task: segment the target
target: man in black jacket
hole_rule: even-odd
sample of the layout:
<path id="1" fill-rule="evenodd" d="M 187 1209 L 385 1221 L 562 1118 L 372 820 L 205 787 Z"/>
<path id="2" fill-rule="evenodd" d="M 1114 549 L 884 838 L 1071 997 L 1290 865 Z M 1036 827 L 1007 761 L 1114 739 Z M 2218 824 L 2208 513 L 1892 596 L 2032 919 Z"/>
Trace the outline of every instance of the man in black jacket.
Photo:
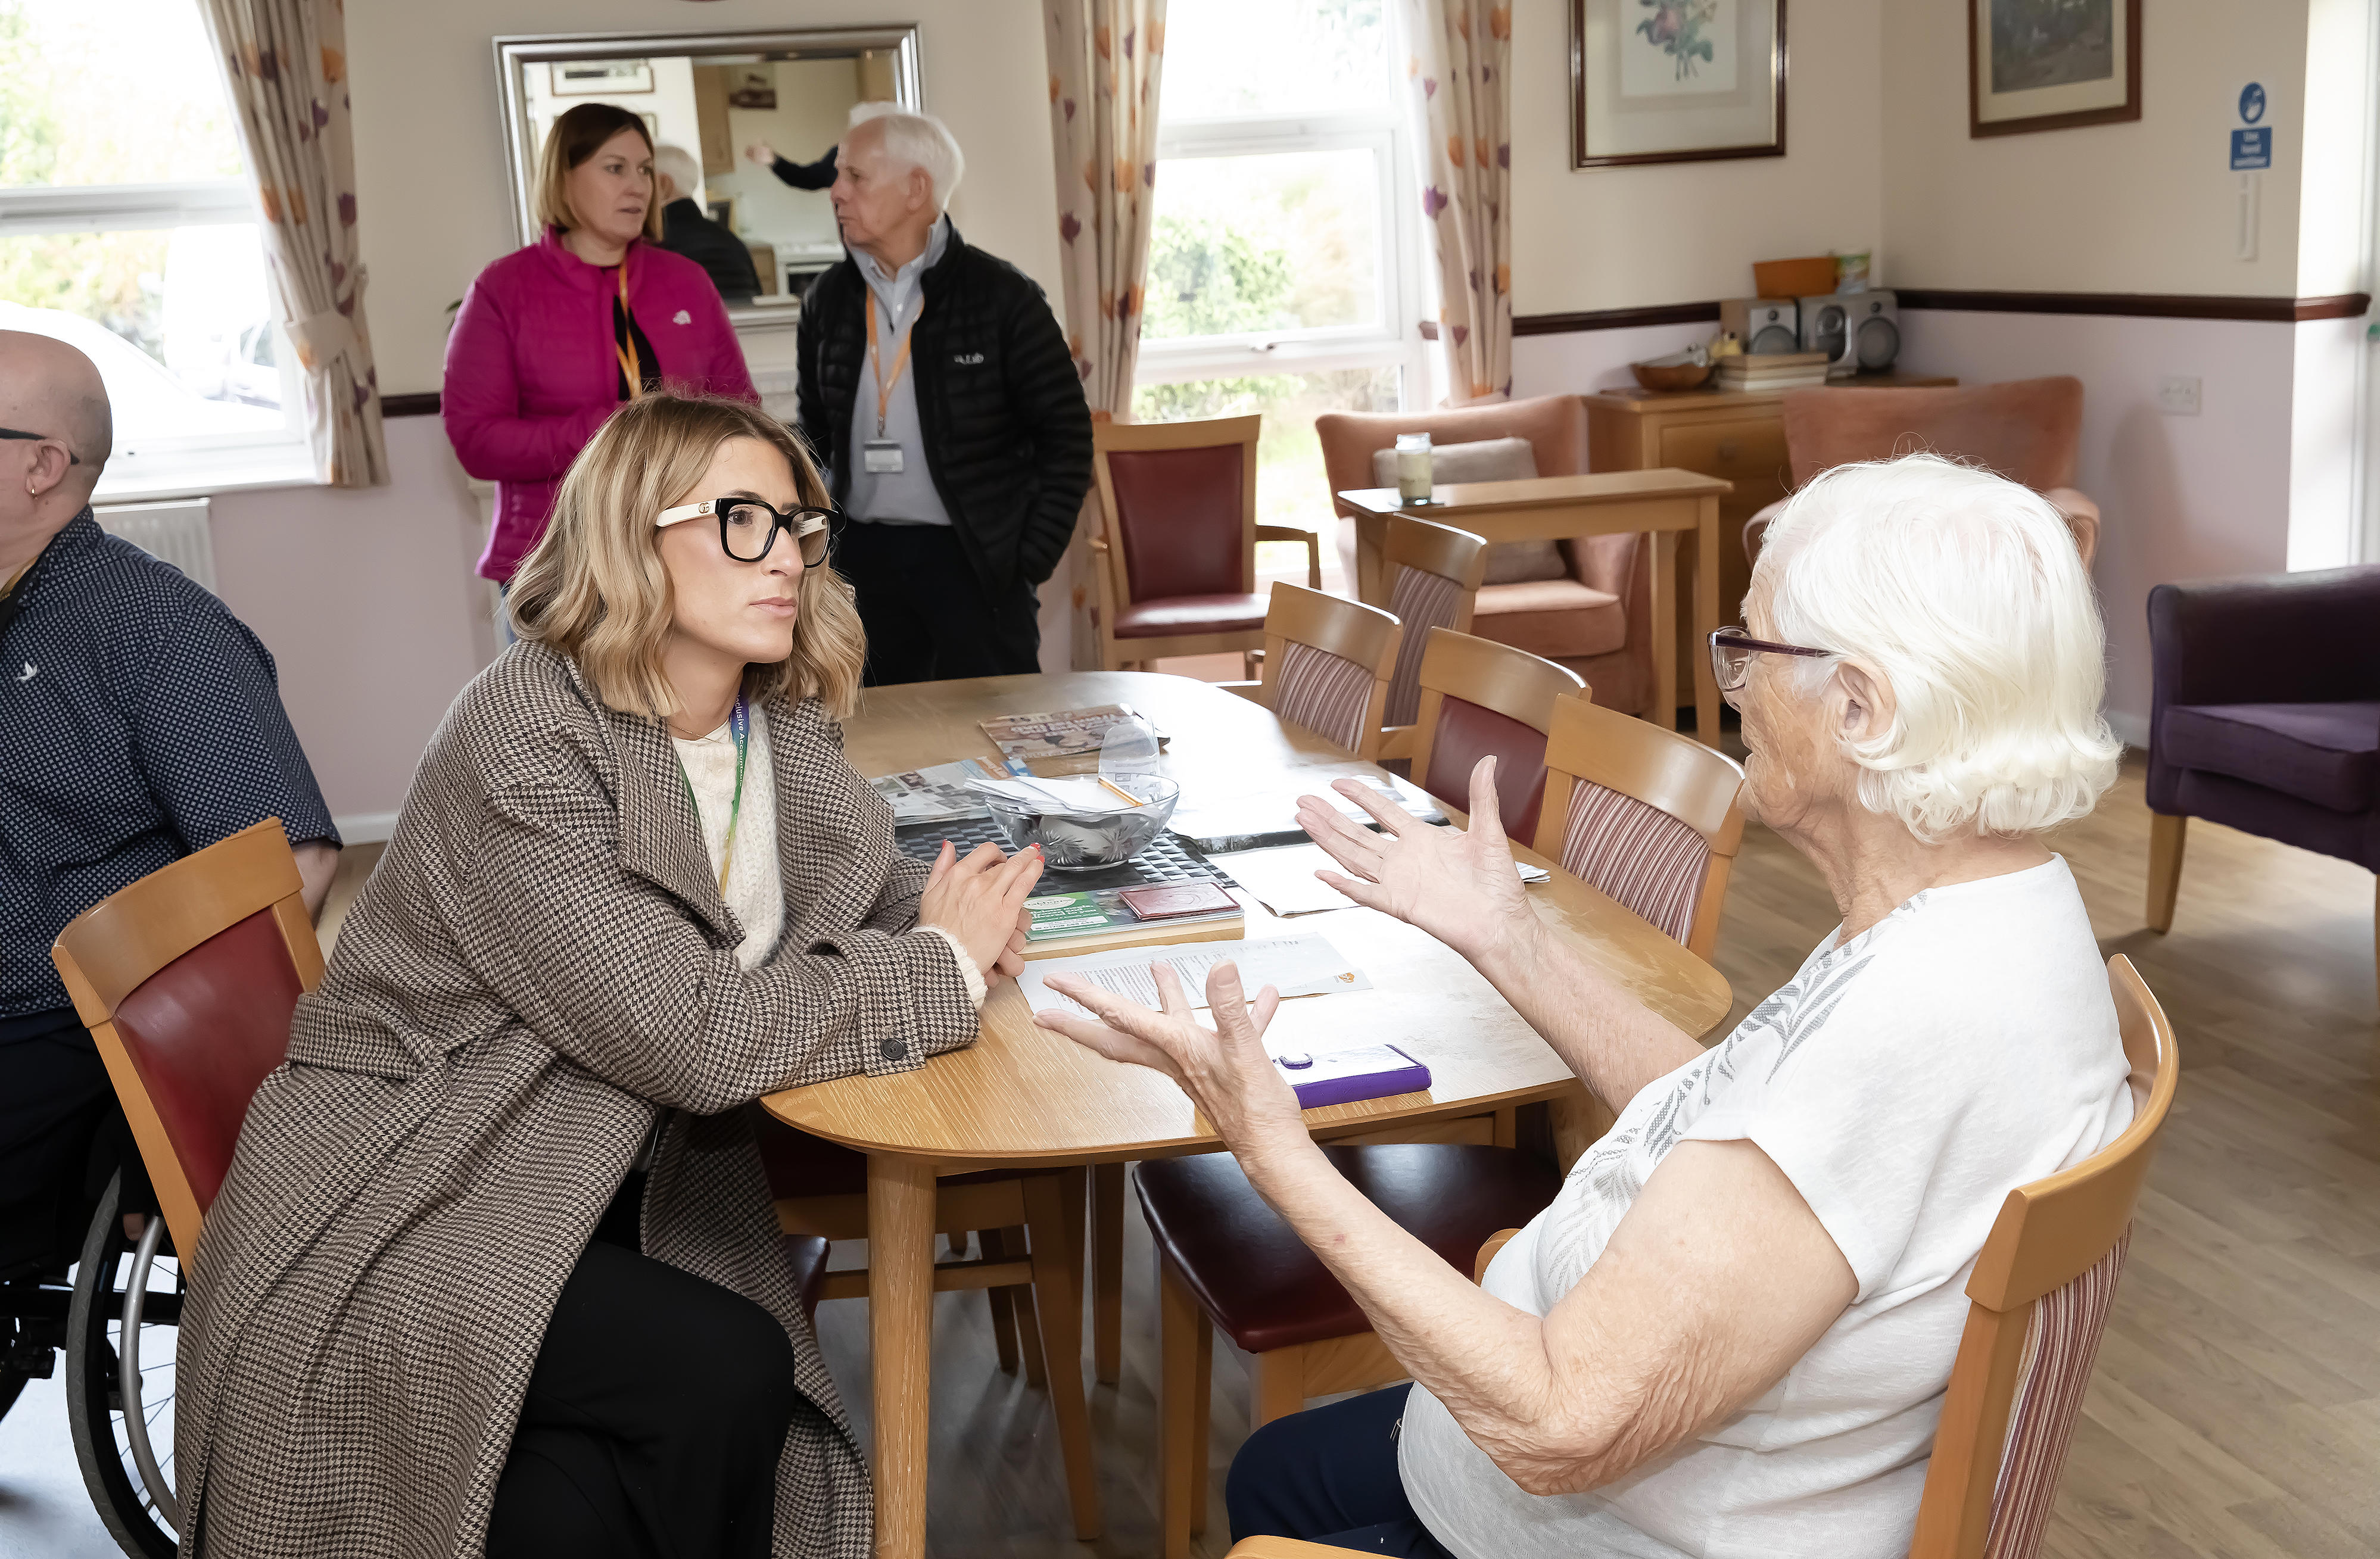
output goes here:
<path id="1" fill-rule="evenodd" d="M 834 566 L 853 586 L 868 641 L 868 680 L 872 685 L 1038 671 L 1038 586 L 1052 573 L 1071 537 L 1091 473 L 1091 420 L 1072 354 L 1040 288 L 1013 266 L 965 244 L 941 212 L 964 166 L 958 146 L 940 121 L 882 103 L 859 104 L 840 150 L 832 197 L 848 257 L 815 282 L 803 305 L 798 338 L 798 420 L 849 519 L 839 537 Z"/>
<path id="2" fill-rule="evenodd" d="M 689 152 L 675 145 L 663 145 L 655 151 L 654 166 L 659 196 L 663 204 L 664 236 L 661 247 L 695 260 L 710 274 L 723 301 L 747 303 L 761 288 L 749 248 L 729 229 L 709 217 L 693 197 L 701 185 L 700 168 Z"/>

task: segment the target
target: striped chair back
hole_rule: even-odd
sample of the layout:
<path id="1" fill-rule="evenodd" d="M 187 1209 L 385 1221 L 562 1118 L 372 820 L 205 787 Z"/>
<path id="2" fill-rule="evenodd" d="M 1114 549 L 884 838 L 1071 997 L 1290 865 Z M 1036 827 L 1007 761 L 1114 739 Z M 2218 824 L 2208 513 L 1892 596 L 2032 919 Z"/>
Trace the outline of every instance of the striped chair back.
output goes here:
<path id="1" fill-rule="evenodd" d="M 1535 842 L 1537 851 L 1706 959 L 1711 957 L 1731 865 L 1742 836 L 1742 770 L 1731 759 L 1686 737 L 1575 696 L 1559 700 L 1548 734 L 1546 795 Z"/>
<path id="2" fill-rule="evenodd" d="M 1256 697 L 1281 719 L 1366 760 L 1376 758 L 1383 737 L 1381 714 L 1402 634 L 1397 618 L 1377 608 L 1286 583 L 1273 585 L 1265 622 L 1265 661 Z"/>
<path id="3" fill-rule="evenodd" d="M 2130 961 L 2119 955 L 2107 961 L 2109 982 L 2131 1072 L 2134 1118 L 2116 1140 L 2080 1165 L 2010 1191 L 1965 1287 L 1972 1307 L 1947 1388 L 1910 1552 L 1911 1559 L 2036 1559 L 2056 1487 L 2129 1247 L 2131 1217 L 2179 1079 L 2178 1051 L 2170 1023 Z"/>
<path id="4" fill-rule="evenodd" d="M 1477 594 L 1487 568 L 1488 545 L 1483 537 L 1430 522 L 1398 515 L 1388 522 L 1381 556 L 1390 577 L 1389 609 L 1403 626 L 1403 637 L 1390 683 L 1385 722 L 1391 730 L 1415 724 L 1421 697 L 1420 669 L 1430 629 L 1441 627 L 1459 634 L 1469 634 Z"/>

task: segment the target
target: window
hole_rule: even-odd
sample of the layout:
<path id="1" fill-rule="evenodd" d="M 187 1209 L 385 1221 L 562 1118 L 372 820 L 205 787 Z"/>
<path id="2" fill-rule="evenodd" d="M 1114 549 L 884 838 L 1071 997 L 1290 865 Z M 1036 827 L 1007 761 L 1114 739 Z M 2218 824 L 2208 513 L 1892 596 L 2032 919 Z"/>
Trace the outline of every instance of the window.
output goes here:
<path id="1" fill-rule="evenodd" d="M 303 470 L 302 394 L 271 302 L 254 203 L 213 50 L 193 0 L 0 0 L 0 327 L 55 336 L 79 347 L 98 365 L 110 395 L 116 438 L 102 496 L 153 490 L 215 473 L 245 477 Z"/>
<path id="2" fill-rule="evenodd" d="M 1153 223 L 1134 415 L 1144 421 L 1266 414 L 1259 451 L 1258 505 L 1264 523 L 1321 527 L 1330 513 L 1313 417 L 1328 410 L 1390 411 L 1426 393 L 1419 329 L 1426 284 L 1411 199 L 1403 80 L 1385 0 L 1203 0 L 1169 14 Z M 1261 574 L 1303 580 L 1301 545 L 1269 542 L 1258 550 Z"/>

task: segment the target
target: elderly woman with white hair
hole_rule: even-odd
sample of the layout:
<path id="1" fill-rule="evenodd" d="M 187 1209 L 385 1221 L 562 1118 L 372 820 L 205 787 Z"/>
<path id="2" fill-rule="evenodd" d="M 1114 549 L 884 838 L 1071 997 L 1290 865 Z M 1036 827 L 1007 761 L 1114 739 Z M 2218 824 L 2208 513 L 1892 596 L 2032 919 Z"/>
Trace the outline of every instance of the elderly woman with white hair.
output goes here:
<path id="1" fill-rule="evenodd" d="M 1248 1001 L 1228 963 L 1208 983 L 1216 1030 L 1190 1018 L 1179 986 L 1161 975 L 1162 1013 L 1064 984 L 1101 1021 L 1046 1014 L 1041 1021 L 1115 1058 L 1161 1068 L 1182 1081 L 1262 1193 L 1354 1295 L 1415 1383 L 1276 1420 L 1246 1445 L 1230 1473 L 1232 1532 L 1324 1540 L 1371 1552 L 1473 1559 L 1741 1554 L 1875 1559 L 1906 1553 L 1966 1306 L 1961 1287 L 2009 1190 L 2087 1158 L 2131 1117 L 2117 1019 L 2075 878 L 2040 834 L 2089 810 L 2114 776 L 2119 749 L 2099 715 L 2103 634 L 2088 581 L 2057 512 L 2015 483 L 1928 456 L 1837 469 L 1805 486 L 1768 534 L 1738 629 L 1713 636 L 1720 685 L 1742 713 L 1750 806 L 1820 871 L 1843 918 L 1790 980 L 1708 1052 L 1614 985 L 1545 928 L 1518 888 L 1488 764 L 1475 771 L 1470 830 L 1430 829 L 1375 805 L 1385 832 L 1362 831 L 1307 797 L 1299 819 L 1348 874 L 1322 874 L 1352 899 L 1427 930 L 1469 959 L 1619 1117 L 1475 1287 L 1342 1179 L 1307 1135 L 1293 1096 L 1261 1046 L 1274 993 Z"/>

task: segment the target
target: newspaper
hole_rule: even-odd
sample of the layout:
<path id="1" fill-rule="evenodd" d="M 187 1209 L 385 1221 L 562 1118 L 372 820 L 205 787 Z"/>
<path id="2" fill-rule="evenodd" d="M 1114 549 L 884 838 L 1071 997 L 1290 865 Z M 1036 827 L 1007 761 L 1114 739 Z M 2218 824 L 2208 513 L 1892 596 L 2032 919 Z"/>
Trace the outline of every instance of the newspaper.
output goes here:
<path id="1" fill-rule="evenodd" d="M 981 728 L 1006 758 L 1013 760 L 1097 755 L 1109 728 L 1123 719 L 1147 719 L 1127 705 L 1109 705 L 1074 710 L 1012 715 L 980 722 Z M 1157 737 L 1161 747 L 1167 739 L 1161 732 Z"/>
<path id="2" fill-rule="evenodd" d="M 895 825 L 988 816 L 988 810 L 967 783 L 970 779 L 999 780 L 1013 772 L 1025 772 L 1022 765 L 1003 765 L 989 759 L 965 759 L 871 780 L 870 786 L 892 805 Z"/>

